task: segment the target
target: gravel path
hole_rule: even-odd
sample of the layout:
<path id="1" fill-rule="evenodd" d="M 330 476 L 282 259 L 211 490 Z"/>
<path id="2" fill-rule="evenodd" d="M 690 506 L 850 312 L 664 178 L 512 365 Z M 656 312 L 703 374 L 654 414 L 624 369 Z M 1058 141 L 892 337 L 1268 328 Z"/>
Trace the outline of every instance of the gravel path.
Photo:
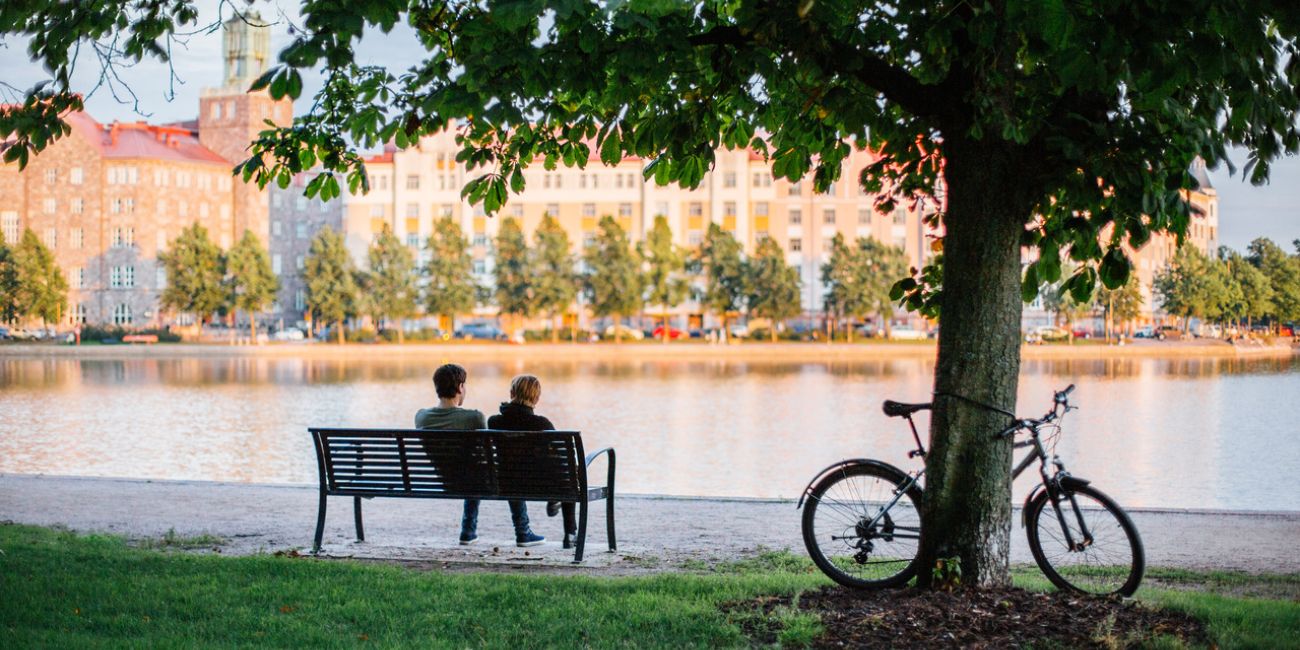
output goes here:
<path id="1" fill-rule="evenodd" d="M 535 530 L 553 541 L 529 550 L 514 548 L 506 504 L 486 501 L 480 517 L 480 542 L 468 548 L 456 544 L 461 503 L 438 500 L 378 499 L 364 502 L 367 542 L 353 542 L 351 499 L 330 497 L 325 536 L 325 554 L 467 570 L 544 567 L 551 571 L 625 575 L 667 570 L 700 569 L 714 563 L 751 557 L 765 549 L 785 549 L 804 555 L 798 512 L 792 502 L 618 496 L 617 504 L 619 553 L 606 553 L 603 501 L 593 504 L 586 560 L 580 568 L 571 564 L 571 552 L 560 549 L 561 520 L 546 518 L 542 504 L 529 504 Z M 114 533 L 137 539 L 161 538 L 170 531 L 181 537 L 212 535 L 226 540 L 217 547 L 221 553 L 235 555 L 308 549 L 313 535 L 318 494 L 315 487 L 0 475 L 0 521 Z M 1131 513 L 1144 539 L 1148 566 L 1239 570 L 1257 573 L 1300 573 L 1300 555 L 1294 551 L 1300 537 L 1300 513 L 1137 511 Z M 1012 562 L 1033 563 L 1019 527 L 1012 535 Z"/>

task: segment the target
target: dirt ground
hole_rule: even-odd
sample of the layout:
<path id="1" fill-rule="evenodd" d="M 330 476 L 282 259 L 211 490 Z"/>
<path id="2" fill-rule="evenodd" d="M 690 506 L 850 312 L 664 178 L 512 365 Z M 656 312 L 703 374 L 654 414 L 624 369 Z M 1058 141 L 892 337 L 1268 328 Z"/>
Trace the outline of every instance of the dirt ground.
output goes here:
<path id="1" fill-rule="evenodd" d="M 798 511 L 790 501 L 695 499 L 618 495 L 615 505 L 618 552 L 608 552 L 604 502 L 592 503 L 585 562 L 574 566 L 572 552 L 560 548 L 561 518 L 547 518 L 543 503 L 529 504 L 534 531 L 549 538 L 545 545 L 528 549 L 515 548 L 506 503 L 484 502 L 479 520 L 480 542 L 467 548 L 457 545 L 460 501 L 391 499 L 363 500 L 365 542 L 355 542 L 351 498 L 329 497 L 324 546 L 326 556 L 361 558 L 448 570 L 543 570 L 548 572 L 632 575 L 672 570 L 699 571 L 717 563 L 751 558 L 766 550 L 787 550 L 804 555 Z M 236 555 L 308 551 L 312 542 L 318 499 L 316 487 L 0 475 L 0 521 L 67 528 L 85 532 L 108 532 L 155 543 L 168 537 L 183 545 L 196 538 L 214 552 Z M 1235 570 L 1256 573 L 1300 573 L 1300 555 L 1294 552 L 1295 540 L 1300 539 L 1300 513 L 1264 513 L 1148 510 L 1131 512 L 1143 538 L 1149 567 Z M 1012 563 L 1033 563 L 1019 525 L 1012 534 Z"/>

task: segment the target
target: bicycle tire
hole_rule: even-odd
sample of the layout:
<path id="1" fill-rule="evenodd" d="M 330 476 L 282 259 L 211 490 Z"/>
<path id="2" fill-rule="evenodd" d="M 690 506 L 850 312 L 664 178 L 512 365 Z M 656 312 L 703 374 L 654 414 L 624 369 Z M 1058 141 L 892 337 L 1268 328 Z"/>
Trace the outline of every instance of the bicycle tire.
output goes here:
<path id="1" fill-rule="evenodd" d="M 1060 530 L 1060 523 L 1055 514 L 1055 509 L 1046 507 L 1049 503 L 1047 491 L 1040 492 L 1027 507 L 1025 518 L 1029 546 L 1037 564 L 1052 584 L 1062 590 L 1086 594 L 1131 596 L 1138 588 L 1144 574 L 1145 564 L 1144 548 L 1136 527 L 1123 509 L 1108 496 L 1091 486 L 1085 485 L 1062 490 L 1061 508 L 1074 536 L 1081 536 L 1073 529 L 1077 525 L 1070 519 L 1076 515 L 1067 497 L 1073 493 L 1077 505 L 1081 496 L 1103 507 L 1089 511 L 1092 515 L 1089 528 L 1094 537 L 1094 544 L 1083 552 L 1069 550 L 1059 536 L 1054 542 L 1069 555 L 1062 556 L 1059 552 L 1050 558 L 1043 547 L 1039 532 L 1041 522 L 1047 531 Z M 1105 539 L 1108 543 L 1117 540 L 1121 531 L 1128 549 L 1127 573 L 1108 579 L 1110 573 L 1122 568 L 1123 564 L 1103 564 L 1109 557 L 1116 557 L 1106 552 L 1096 553 L 1096 539 Z M 1077 570 L 1065 571 L 1066 563 L 1059 560 L 1073 556 L 1081 558 L 1083 563 Z M 1051 519 L 1046 522 L 1039 521 L 1045 512 Z M 1094 554 L 1099 561 L 1094 563 L 1090 554 Z M 1099 517 L 1099 512 L 1105 512 L 1109 517 Z M 1064 573 L 1076 573 L 1072 579 Z"/>
<path id="2" fill-rule="evenodd" d="M 853 488 L 852 483 L 855 479 L 876 479 L 889 489 L 882 494 L 882 501 L 888 501 L 908 477 L 900 471 L 869 465 L 852 465 L 838 470 L 819 481 L 809 493 L 802 517 L 802 531 L 806 547 L 812 560 L 826 575 L 841 585 L 859 589 L 899 587 L 908 583 L 916 573 L 919 548 L 921 489 L 914 484 L 888 513 L 888 531 L 906 529 L 907 538 L 883 534 L 879 537 L 870 538 L 884 543 L 910 539 L 912 526 L 900 527 L 893 521 L 897 516 L 909 524 L 914 521 L 917 539 L 914 548 L 901 543 L 894 549 L 900 557 L 872 561 L 867 553 L 865 562 L 842 560 L 845 564 L 863 566 L 869 564 L 881 566 L 882 575 L 869 577 L 854 575 L 837 565 L 833 557 L 836 552 L 861 551 L 848 546 L 850 536 L 855 543 L 862 540 L 858 523 L 877 514 L 883 502 L 872 503 L 866 498 L 854 500 L 853 495 L 862 496 L 865 490 Z M 854 533 L 835 539 L 833 526 L 846 528 L 852 524 Z M 822 528 L 829 528 L 819 537 L 818 511 L 825 513 Z M 832 491 L 842 485 L 852 489 L 840 490 L 851 496 L 847 499 Z M 901 571 L 892 571 L 893 566 L 902 566 Z M 826 497 L 828 493 L 836 494 L 836 498 Z"/>

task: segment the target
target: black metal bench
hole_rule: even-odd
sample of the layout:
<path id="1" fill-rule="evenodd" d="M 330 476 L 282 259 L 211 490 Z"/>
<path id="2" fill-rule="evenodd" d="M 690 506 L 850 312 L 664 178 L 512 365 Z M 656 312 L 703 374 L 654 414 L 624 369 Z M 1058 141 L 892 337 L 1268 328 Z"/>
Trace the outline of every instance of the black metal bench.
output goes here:
<path id="1" fill-rule="evenodd" d="M 590 501 L 605 499 L 609 551 L 616 550 L 614 511 L 615 452 L 609 447 L 585 456 L 579 431 L 518 432 L 491 430 L 449 431 L 310 428 L 316 450 L 320 480 L 320 496 L 313 552 L 319 552 L 323 538 L 327 496 L 353 496 L 356 538 L 364 541 L 361 499 L 377 497 L 544 501 L 578 504 L 579 511 L 574 563 L 582 561 Z M 589 487 L 588 467 L 601 454 L 609 457 L 606 484 L 601 487 Z"/>

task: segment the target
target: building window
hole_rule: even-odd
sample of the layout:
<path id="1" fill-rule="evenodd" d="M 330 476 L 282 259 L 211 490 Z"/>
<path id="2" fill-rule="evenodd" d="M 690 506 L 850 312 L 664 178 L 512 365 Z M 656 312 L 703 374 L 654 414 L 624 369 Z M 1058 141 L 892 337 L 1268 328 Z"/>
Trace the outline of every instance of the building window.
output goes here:
<path id="1" fill-rule="evenodd" d="M 802 189 L 802 182 L 795 182 L 790 185 L 789 190 L 789 195 L 793 196 L 797 196 L 801 195 Z"/>
<path id="2" fill-rule="evenodd" d="M 449 218 L 453 216 L 453 205 L 447 204 L 443 204 L 440 209 L 440 213 L 443 218 Z"/>
<path id="3" fill-rule="evenodd" d="M 281 274 L 282 270 L 282 256 L 279 254 L 273 254 L 271 260 L 273 273 L 277 275 Z"/>
<path id="4" fill-rule="evenodd" d="M 788 223 L 792 225 L 798 225 L 802 223 L 802 219 L 801 210 L 797 209 L 790 209 L 788 213 Z"/>
<path id="5" fill-rule="evenodd" d="M 279 238 L 282 234 L 282 225 L 280 221 L 277 220 L 272 222 L 272 235 Z"/>
<path id="6" fill-rule="evenodd" d="M 114 266 L 110 268 L 110 288 L 121 288 L 122 282 L 122 267 L 118 266 Z"/>
<path id="7" fill-rule="evenodd" d="M 596 207 L 594 203 L 584 203 L 582 206 L 582 215 L 585 217 L 594 217 L 596 214 Z"/>
<path id="8" fill-rule="evenodd" d="M 134 198 L 125 198 L 123 204 L 123 211 L 128 214 L 133 214 L 134 210 Z"/>
<path id="9" fill-rule="evenodd" d="M 134 166 L 129 166 L 124 169 L 124 179 L 126 184 L 134 185 L 138 183 L 138 168 Z"/>
<path id="10" fill-rule="evenodd" d="M 669 213 L 669 204 L 666 202 L 657 202 L 655 216 L 663 216 L 667 217 Z"/>
<path id="11" fill-rule="evenodd" d="M 84 286 L 84 269 L 81 267 L 73 267 L 69 272 L 68 280 L 71 288 L 74 289 L 82 289 Z"/>
<path id="12" fill-rule="evenodd" d="M 123 246 L 123 229 L 119 227 L 111 229 L 111 246 L 115 248 Z"/>
<path id="13" fill-rule="evenodd" d="M 732 201 L 724 202 L 723 208 L 724 216 L 728 216 L 732 217 L 736 216 L 737 212 L 737 206 L 736 202 Z"/>
<path id="14" fill-rule="evenodd" d="M 631 203 L 619 203 L 619 216 L 624 217 L 631 217 L 633 213 L 633 207 Z"/>
<path id="15" fill-rule="evenodd" d="M 382 204 L 376 204 L 372 205 L 371 204 L 370 215 L 373 218 L 383 218 L 385 215 L 385 206 Z"/>
<path id="16" fill-rule="evenodd" d="M 723 176 L 723 186 L 726 188 L 733 188 L 737 186 L 737 176 L 736 172 L 725 172 Z"/>
<path id="17" fill-rule="evenodd" d="M 123 245 L 127 247 L 134 246 L 134 227 L 125 227 L 123 230 Z"/>
<path id="18" fill-rule="evenodd" d="M 300 271 L 304 268 L 305 262 L 304 256 L 300 255 L 296 257 L 295 263 L 296 269 Z"/>
<path id="19" fill-rule="evenodd" d="M 802 249 L 802 242 L 800 238 L 791 238 L 789 242 L 789 250 L 792 252 L 800 252 Z"/>
<path id="20" fill-rule="evenodd" d="M 295 237 L 298 239 L 303 239 L 307 237 L 307 224 L 300 222 L 295 225 Z"/>
<path id="21" fill-rule="evenodd" d="M 753 174 L 753 182 L 752 180 L 753 187 L 771 187 L 773 176 L 768 172 L 757 172 Z"/>
<path id="22" fill-rule="evenodd" d="M 178 204 L 178 212 L 179 216 L 184 217 L 188 217 L 188 203 L 184 201 L 180 201 Z"/>
<path id="23" fill-rule="evenodd" d="M 691 202 L 688 207 L 688 215 L 694 217 L 698 217 L 703 215 L 702 203 L 698 202 Z"/>
<path id="24" fill-rule="evenodd" d="M 769 216 L 769 206 L 768 202 L 757 202 L 755 205 L 754 212 L 756 216 Z"/>
<path id="25" fill-rule="evenodd" d="M 592 231 L 584 231 L 583 236 L 583 248 L 590 248 L 595 245 L 596 241 L 595 233 Z"/>
<path id="26" fill-rule="evenodd" d="M 420 185 L 420 179 L 419 175 L 412 174 L 407 176 L 406 183 L 406 190 L 418 190 Z"/>
<path id="27" fill-rule="evenodd" d="M 167 276 L 166 272 L 166 268 L 162 266 L 158 266 L 155 270 L 156 277 L 155 278 L 155 282 L 156 288 L 160 290 L 166 288 L 166 280 Z"/>
<path id="28" fill-rule="evenodd" d="M 57 203 L 56 199 L 52 198 L 45 198 L 42 203 L 43 209 L 44 214 L 54 214 L 57 210 Z"/>
<path id="29" fill-rule="evenodd" d="M 73 324 L 85 325 L 87 321 L 87 311 L 84 303 L 78 303 L 72 311 L 71 316 Z"/>
<path id="30" fill-rule="evenodd" d="M 44 229 L 43 238 L 43 242 L 46 247 L 50 249 L 54 249 L 57 248 L 57 229 L 52 227 Z"/>
<path id="31" fill-rule="evenodd" d="M 304 310 L 306 305 L 305 300 L 305 292 L 302 288 L 295 291 L 294 301 L 295 310 L 301 311 Z"/>
<path id="32" fill-rule="evenodd" d="M 871 208 L 861 208 L 858 212 L 858 223 L 861 225 L 871 225 Z"/>
<path id="33" fill-rule="evenodd" d="M 44 176 L 45 182 L 48 186 L 56 183 L 58 174 L 57 168 L 51 168 L 46 170 L 45 171 Z"/>
<path id="34" fill-rule="evenodd" d="M 406 218 L 419 218 L 419 203 L 408 203 L 406 206 Z"/>
<path id="35" fill-rule="evenodd" d="M 81 249 L 84 244 L 84 237 L 82 228 L 74 228 L 71 230 L 70 241 L 70 247 L 73 249 Z"/>
<path id="36" fill-rule="evenodd" d="M 409 233 L 406 237 L 407 246 L 414 249 L 418 249 L 420 244 L 420 239 L 418 233 Z"/>
<path id="37" fill-rule="evenodd" d="M 622 174 L 615 174 L 615 188 L 623 188 L 623 180 L 624 178 Z"/>
<path id="38" fill-rule="evenodd" d="M 486 273 L 486 261 L 481 259 L 477 259 L 473 261 L 473 273 L 476 274 L 481 275 Z"/>
<path id="39" fill-rule="evenodd" d="M 132 321 L 132 312 L 131 307 L 127 304 L 123 303 L 118 305 L 114 308 L 113 319 L 113 324 L 121 326 L 130 325 Z"/>
<path id="40" fill-rule="evenodd" d="M 836 211 L 833 209 L 825 209 L 823 212 L 823 223 L 827 225 L 834 225 L 836 222 Z"/>
<path id="41" fill-rule="evenodd" d="M 70 169 L 69 183 L 73 185 L 81 185 L 84 181 L 84 173 L 82 167 L 74 167 Z"/>
<path id="42" fill-rule="evenodd" d="M 770 237 L 768 231 L 756 231 L 755 236 L 755 242 L 761 243 Z"/>
<path id="43" fill-rule="evenodd" d="M 599 187 L 599 179 L 598 175 L 594 173 L 590 175 L 590 183 L 592 188 L 595 189 Z"/>
<path id="44" fill-rule="evenodd" d="M 482 246 L 484 247 L 488 245 L 488 236 L 484 233 L 475 233 L 472 240 L 472 246 Z"/>
<path id="45" fill-rule="evenodd" d="M 554 203 L 550 203 L 546 205 L 546 213 L 554 217 L 558 217 L 560 212 L 559 208 L 559 204 Z"/>
<path id="46" fill-rule="evenodd" d="M 689 231 L 687 239 L 689 246 L 698 246 L 702 243 L 703 235 L 701 231 L 697 230 Z"/>
<path id="47" fill-rule="evenodd" d="M 84 211 L 84 200 L 80 198 L 71 199 L 71 204 L 70 209 L 72 214 L 82 214 Z"/>
<path id="48" fill-rule="evenodd" d="M 893 220 L 894 225 L 905 225 L 907 217 L 907 213 L 905 209 L 900 207 L 894 211 Z"/>
<path id="49" fill-rule="evenodd" d="M 0 230 L 3 234 L 5 241 L 12 245 L 18 242 L 19 228 L 18 212 L 11 211 L 0 213 Z"/>
<path id="50" fill-rule="evenodd" d="M 524 214 L 524 209 L 522 205 L 517 203 L 511 207 L 511 213 L 513 217 L 518 218 L 522 218 Z"/>
<path id="51" fill-rule="evenodd" d="M 210 206 L 207 202 L 199 204 L 199 215 L 201 219 L 205 219 L 209 217 L 210 211 Z"/>
<path id="52" fill-rule="evenodd" d="M 160 186 L 165 186 L 169 185 L 170 179 L 170 174 L 168 170 L 164 168 L 155 170 L 155 183 Z"/>
<path id="53" fill-rule="evenodd" d="M 548 189 L 552 187 L 552 174 L 546 172 L 543 176 L 543 188 Z M 580 175 L 580 187 L 584 189 L 586 185 L 585 181 L 585 177 Z"/>

